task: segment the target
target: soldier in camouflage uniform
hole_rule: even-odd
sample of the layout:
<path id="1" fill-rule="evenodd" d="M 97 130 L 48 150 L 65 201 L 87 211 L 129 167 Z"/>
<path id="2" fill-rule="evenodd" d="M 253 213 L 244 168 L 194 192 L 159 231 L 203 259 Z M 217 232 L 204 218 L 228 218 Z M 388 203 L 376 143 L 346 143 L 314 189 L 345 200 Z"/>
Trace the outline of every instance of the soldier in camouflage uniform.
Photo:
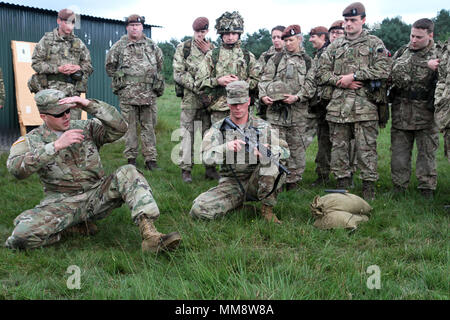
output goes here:
<path id="1" fill-rule="evenodd" d="M 1 68 L 0 69 L 0 109 L 2 109 L 4 105 L 5 101 L 5 89 L 4 85 L 3 74 Z"/>
<path id="2" fill-rule="evenodd" d="M 182 95 L 180 122 L 180 127 L 183 128 L 182 139 L 180 147 L 180 161 L 179 165 L 182 171 L 182 178 L 184 182 L 188 183 L 192 182 L 191 172 L 193 167 L 194 153 L 195 130 L 197 122 L 200 126 L 202 136 L 211 126 L 210 112 L 202 105 L 197 91 L 194 85 L 194 81 L 199 65 L 204 58 L 206 53 L 210 51 L 213 47 L 211 43 L 204 40 L 209 30 L 209 22 L 207 18 L 203 17 L 199 17 L 193 22 L 194 37 L 178 45 L 173 60 L 173 75 L 175 81 L 182 91 Z M 215 166 L 206 166 L 205 179 L 219 179 Z"/>
<path id="3" fill-rule="evenodd" d="M 36 46 L 32 56 L 32 67 L 36 73 L 29 81 L 28 85 L 32 93 L 36 93 L 41 90 L 48 89 L 55 89 L 63 91 L 68 96 L 78 96 L 82 93 L 87 91 L 87 87 L 88 77 L 93 71 L 90 54 L 85 44 L 73 32 L 76 18 L 74 12 L 68 9 L 63 9 L 58 14 L 57 22 L 59 27 L 50 32 L 46 33 Z M 81 109 L 74 109 L 71 113 L 71 120 L 77 120 L 81 119 Z"/>
<path id="4" fill-rule="evenodd" d="M 126 143 L 124 154 L 129 164 L 136 165 L 136 159 L 138 155 L 139 142 L 138 135 L 138 125 L 141 129 L 142 153 L 148 170 L 158 170 L 155 129 L 157 122 L 157 111 L 156 98 L 162 96 L 164 91 L 164 77 L 162 73 L 163 61 L 163 55 L 161 49 L 150 39 L 143 34 L 144 17 L 134 14 L 126 19 L 127 36 L 125 35 L 111 47 L 106 56 L 105 66 L 108 76 L 112 77 L 113 92 L 118 95 L 122 114 L 128 124 L 128 130 L 125 137 Z"/>
<path id="5" fill-rule="evenodd" d="M 91 234 L 97 229 L 91 221 L 104 218 L 115 208 L 120 207 L 124 202 L 130 207 L 132 220 L 138 224 L 143 238 L 142 247 L 143 251 L 157 251 L 161 249 L 170 249 L 176 247 L 180 240 L 178 232 L 165 235 L 158 232 L 152 223 L 159 215 L 159 210 L 145 177 L 132 165 L 123 166 L 110 176 L 105 176 L 99 153 L 100 147 L 106 143 L 111 143 L 124 135 L 127 129 L 127 124 L 115 108 L 101 101 L 84 99 L 78 96 L 66 98 L 63 92 L 53 89 L 47 89 L 36 94 L 35 99 L 44 124 L 13 143 L 7 163 L 8 171 L 19 179 L 24 179 L 36 172 L 44 186 L 45 198 L 35 208 L 25 211 L 14 220 L 15 229 L 6 242 L 7 247 L 13 249 L 30 249 L 52 244 L 60 240 L 65 230 L 75 232 L 84 229 L 84 233 Z M 75 108 L 80 108 L 96 118 L 89 120 L 70 121 L 70 112 Z"/>
<path id="6" fill-rule="evenodd" d="M 210 51 L 206 54 L 205 58 L 199 66 L 195 84 L 199 91 L 202 92 L 202 101 L 208 108 L 211 112 L 211 123 L 215 123 L 229 115 L 229 108 L 226 102 L 226 94 L 225 89 L 226 85 L 234 81 L 242 80 L 248 82 L 251 92 L 257 89 L 258 82 L 259 70 L 256 60 L 253 54 L 247 50 L 241 47 L 241 35 L 244 31 L 244 22 L 242 16 L 237 12 L 230 13 L 226 11 L 222 16 L 217 19 L 215 27 L 222 40 L 220 47 Z"/>
<path id="7" fill-rule="evenodd" d="M 210 164 L 214 163 L 221 165 L 219 185 L 198 196 L 194 201 L 190 212 L 191 216 L 200 218 L 213 219 L 220 217 L 239 207 L 247 200 L 258 201 L 262 202 L 261 214 L 266 220 L 281 223 L 271 209 L 276 205 L 277 193 L 281 187 L 284 175 L 279 175 L 277 166 L 271 163 L 264 163 L 259 157 L 256 149 L 246 152 L 242 138 L 233 131 L 223 129 L 224 119 L 213 124 L 212 128 L 206 133 L 202 146 L 203 156 L 203 161 Z M 272 153 L 282 159 L 289 157 L 289 150 L 285 141 L 278 139 L 278 135 L 271 128 L 270 124 L 249 114 L 248 109 L 250 103 L 248 82 L 236 81 L 227 85 L 227 100 L 230 110 L 230 119 L 254 140 L 258 137 L 260 143 L 269 145 Z"/>
<path id="8" fill-rule="evenodd" d="M 435 97 L 435 120 L 440 130 L 444 136 L 444 147 L 445 153 L 450 163 L 450 37 L 443 46 L 443 52 L 440 53 L 440 57 L 438 81 L 436 86 Z"/>
<path id="9" fill-rule="evenodd" d="M 286 28 L 283 26 L 277 26 L 272 29 L 271 33 L 272 45 L 268 50 L 262 53 L 257 62 L 258 63 L 261 74 L 264 72 L 264 68 L 268 61 L 273 56 L 277 53 L 282 51 L 284 47 L 284 41 L 282 38 L 282 34 Z M 262 103 L 258 99 L 255 103 L 257 110 L 257 115 L 266 121 L 266 114 L 267 106 Z"/>
<path id="10" fill-rule="evenodd" d="M 367 200 L 373 200 L 375 196 L 374 182 L 378 180 L 377 165 L 377 158 L 378 114 L 378 107 L 374 99 L 375 94 L 371 90 L 371 84 L 387 80 L 390 68 L 389 54 L 382 41 L 378 38 L 369 34 L 363 27 L 366 20 L 365 7 L 359 2 L 350 5 L 342 12 L 345 19 L 346 36 L 335 40 L 322 55 L 319 61 L 319 85 L 330 85 L 334 88 L 331 100 L 327 107 L 327 114 L 326 118 L 329 123 L 332 146 L 331 159 L 331 171 L 337 179 L 337 188 L 348 189 L 352 183 L 352 165 L 350 157 L 350 140 L 354 136 L 356 154 L 361 178 L 363 182 L 362 191 L 363 197 Z"/>
<path id="11" fill-rule="evenodd" d="M 290 25 L 283 33 L 282 37 L 285 42 L 285 47 L 283 51 L 273 56 L 268 62 L 264 69 L 259 86 L 259 92 L 260 100 L 268 106 L 267 113 L 267 121 L 271 124 L 273 128 L 279 130 L 280 138 L 284 140 L 288 143 L 291 156 L 287 161 L 287 165 L 291 173 L 286 179 L 286 186 L 287 190 L 292 190 L 298 188 L 298 183 L 301 179 L 306 165 L 307 127 L 308 106 L 307 102 L 301 100 L 300 94 L 306 78 L 308 70 L 310 71 L 312 66 L 312 60 L 304 51 L 300 46 L 302 39 L 300 25 Z M 274 87 L 280 87 L 279 82 L 284 82 L 287 92 L 277 92 L 285 95 L 283 101 L 275 101 L 273 95 L 268 93 L 277 91 Z"/>
<path id="12" fill-rule="evenodd" d="M 410 43 L 395 52 L 391 75 L 393 85 L 390 92 L 392 104 L 391 150 L 392 154 L 391 163 L 391 175 L 396 193 L 403 193 L 409 184 L 411 173 L 411 162 L 414 140 L 417 146 L 416 175 L 419 182 L 418 188 L 425 197 L 432 198 L 437 184 L 436 152 L 439 145 L 439 132 L 434 119 L 434 95 L 437 78 L 437 68 L 428 66 L 429 61 L 437 59 L 437 52 L 433 37 L 434 23 L 428 19 L 420 19 L 413 24 L 410 36 Z"/>

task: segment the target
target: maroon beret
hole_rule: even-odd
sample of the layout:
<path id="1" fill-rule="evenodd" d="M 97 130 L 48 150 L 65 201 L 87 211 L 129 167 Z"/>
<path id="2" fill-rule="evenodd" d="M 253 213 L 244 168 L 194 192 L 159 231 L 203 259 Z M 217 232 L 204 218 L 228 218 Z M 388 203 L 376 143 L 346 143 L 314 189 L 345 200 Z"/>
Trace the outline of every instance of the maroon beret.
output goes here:
<path id="1" fill-rule="evenodd" d="M 319 36 L 323 34 L 327 34 L 328 32 L 327 28 L 323 26 L 319 26 L 317 27 L 316 27 L 312 29 L 311 30 L 309 34 L 310 35 L 319 35 Z"/>
<path id="2" fill-rule="evenodd" d="M 209 20 L 205 17 L 200 17 L 196 19 L 195 20 L 192 26 L 194 31 L 198 31 L 207 30 L 209 29 Z"/>
<path id="3" fill-rule="evenodd" d="M 342 20 L 338 20 L 334 22 L 331 26 L 328 31 L 330 32 L 331 30 L 338 29 L 344 30 L 344 23 L 346 23 Z"/>
<path id="4" fill-rule="evenodd" d="M 345 17 L 361 16 L 365 16 L 365 8 L 363 4 L 359 2 L 356 2 L 351 4 L 345 8 L 342 15 Z"/>
<path id="5" fill-rule="evenodd" d="M 75 19 L 75 14 L 72 10 L 68 9 L 63 9 L 58 12 L 58 18 L 62 20 L 69 20 L 71 18 Z"/>
<path id="6" fill-rule="evenodd" d="M 143 26 L 145 22 L 145 18 L 146 17 L 135 14 L 133 14 L 125 18 L 126 25 L 130 24 L 131 23 L 141 23 Z"/>
<path id="7" fill-rule="evenodd" d="M 298 25 L 289 25 L 282 34 L 282 39 L 283 39 L 297 35 L 301 34 L 301 27 Z"/>

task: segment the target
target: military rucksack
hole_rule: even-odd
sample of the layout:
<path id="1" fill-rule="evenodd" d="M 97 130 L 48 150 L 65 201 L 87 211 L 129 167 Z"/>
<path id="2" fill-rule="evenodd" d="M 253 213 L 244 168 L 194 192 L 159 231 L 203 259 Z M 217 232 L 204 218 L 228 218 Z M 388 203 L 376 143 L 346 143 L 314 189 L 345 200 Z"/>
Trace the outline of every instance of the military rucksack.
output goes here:
<path id="1" fill-rule="evenodd" d="M 191 38 L 183 43 L 183 56 L 185 61 L 188 57 L 189 57 L 191 53 L 192 43 L 193 40 Z M 175 92 L 177 97 L 183 98 L 184 96 L 184 87 L 180 84 L 175 81 Z"/>

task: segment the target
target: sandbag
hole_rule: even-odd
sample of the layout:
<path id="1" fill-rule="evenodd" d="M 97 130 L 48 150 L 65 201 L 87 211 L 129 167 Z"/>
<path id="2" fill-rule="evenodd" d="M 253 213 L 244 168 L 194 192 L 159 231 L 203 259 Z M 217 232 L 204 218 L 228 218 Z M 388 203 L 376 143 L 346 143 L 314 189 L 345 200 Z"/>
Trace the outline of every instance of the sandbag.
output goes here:
<path id="1" fill-rule="evenodd" d="M 372 208 L 365 200 L 358 196 L 350 193 L 340 194 L 342 193 L 332 193 L 326 195 L 322 197 L 318 196 L 315 197 L 311 205 L 311 209 L 313 214 L 319 216 L 325 215 L 330 212 L 335 211 L 345 211 L 352 214 L 369 214 Z"/>
<path id="2" fill-rule="evenodd" d="M 360 215 L 352 214 L 348 212 L 344 211 L 332 211 L 319 218 L 314 222 L 314 226 L 320 229 L 333 229 L 337 228 L 356 229 L 359 223 L 366 222 L 370 219 L 364 215 Z"/>

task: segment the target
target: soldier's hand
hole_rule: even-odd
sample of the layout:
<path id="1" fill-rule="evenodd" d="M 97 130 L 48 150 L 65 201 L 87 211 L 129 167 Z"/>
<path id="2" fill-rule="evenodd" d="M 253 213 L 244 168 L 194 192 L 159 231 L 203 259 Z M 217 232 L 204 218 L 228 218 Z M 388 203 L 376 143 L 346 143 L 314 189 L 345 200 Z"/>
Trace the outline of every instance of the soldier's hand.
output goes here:
<path id="1" fill-rule="evenodd" d="M 440 61 L 440 59 L 433 59 L 429 60 L 427 64 L 428 64 L 428 66 L 432 71 L 436 71 L 438 69 Z"/>
<path id="2" fill-rule="evenodd" d="M 89 100 L 78 96 L 73 96 L 75 97 L 69 97 L 59 100 L 58 104 L 62 105 L 65 104 L 69 104 L 71 108 L 77 108 L 86 107 L 90 102 Z"/>
<path id="3" fill-rule="evenodd" d="M 242 145 L 245 145 L 245 142 L 239 139 L 235 139 L 237 140 L 229 141 L 227 144 L 227 149 L 234 152 L 238 152 L 242 149 Z"/>
<path id="4" fill-rule="evenodd" d="M 55 151 L 58 151 L 66 148 L 72 145 L 72 144 L 79 143 L 83 142 L 84 139 L 83 130 L 79 129 L 73 129 L 65 132 L 54 142 Z"/>
<path id="5" fill-rule="evenodd" d="M 219 85 L 226 87 L 229 83 L 236 81 L 240 80 L 239 79 L 236 75 L 226 75 L 228 76 L 223 76 L 217 79 Z"/>
<path id="6" fill-rule="evenodd" d="M 284 95 L 285 99 L 283 101 L 284 103 L 289 104 L 289 105 L 294 103 L 298 101 L 299 99 L 299 97 L 295 95 L 285 94 Z"/>
<path id="7" fill-rule="evenodd" d="M 196 46 L 204 53 L 206 53 L 210 50 L 211 46 L 212 45 L 208 42 L 204 40 L 199 41 L 199 40 L 196 39 L 195 42 Z"/>
<path id="8" fill-rule="evenodd" d="M 349 87 L 354 80 L 353 75 L 354 74 L 349 74 L 347 75 L 341 76 L 337 83 L 336 82 L 336 86 L 343 88 L 349 88 Z"/>
<path id="9" fill-rule="evenodd" d="M 58 66 L 58 71 L 61 73 L 68 75 L 72 74 L 78 71 L 79 70 L 81 70 L 81 67 L 78 65 L 67 64 L 59 67 Z"/>
<path id="10" fill-rule="evenodd" d="M 273 101 L 270 97 L 266 96 L 261 99 L 263 103 L 267 105 L 267 106 L 271 106 L 273 105 Z"/>
<path id="11" fill-rule="evenodd" d="M 363 87 L 364 84 L 362 82 L 358 81 L 353 81 L 348 88 L 348 89 L 357 90 Z"/>

